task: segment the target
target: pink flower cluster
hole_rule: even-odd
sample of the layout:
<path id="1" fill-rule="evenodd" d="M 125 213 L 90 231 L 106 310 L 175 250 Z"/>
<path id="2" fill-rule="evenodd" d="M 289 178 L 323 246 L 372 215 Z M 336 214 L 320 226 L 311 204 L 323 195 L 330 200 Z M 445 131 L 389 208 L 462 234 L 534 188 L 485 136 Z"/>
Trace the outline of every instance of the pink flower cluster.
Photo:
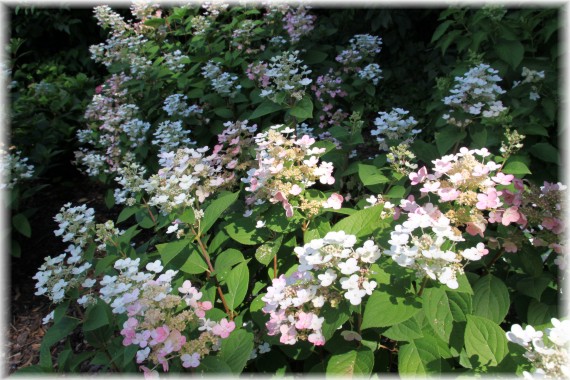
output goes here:
<path id="1" fill-rule="evenodd" d="M 485 158 L 490 156 L 490 152 L 486 148 L 471 150 L 463 146 L 457 154 L 447 155 L 434 161 L 433 174 L 429 174 L 425 166 L 418 171 L 409 175 L 412 185 L 423 185 L 420 189 L 422 194 L 436 194 L 440 203 L 451 202 L 460 206 L 455 210 L 451 210 L 447 215 L 457 227 L 464 226 L 469 234 L 483 236 L 488 222 L 501 222 L 505 225 L 515 222 L 521 224 L 524 218 L 517 211 L 516 207 L 504 207 L 501 197 L 504 192 L 499 189 L 510 185 L 514 179 L 513 175 L 500 172 L 501 165 L 491 160 L 485 163 Z M 484 211 L 489 212 L 489 220 L 485 216 Z"/>
<path id="2" fill-rule="evenodd" d="M 365 242 L 361 247 L 355 248 L 356 236 L 340 232 L 329 232 L 323 239 L 315 239 L 301 247 L 297 247 L 293 250 L 299 259 L 299 268 L 289 276 L 282 275 L 278 278 L 274 279 L 266 294 L 262 299 L 265 303 L 263 311 L 271 316 L 266 325 L 269 336 L 280 335 L 280 343 L 292 345 L 299 340 L 307 340 L 317 346 L 324 345 L 325 341 L 322 331 L 324 317 L 319 317 L 321 309 L 326 303 L 334 307 L 344 300 L 348 300 L 353 305 L 359 305 L 365 296 L 371 295 L 378 283 L 369 279 L 369 267 L 381 256 L 378 247 L 370 240 Z"/>
<path id="3" fill-rule="evenodd" d="M 332 185 L 335 181 L 332 173 L 334 168 L 331 162 L 319 162 L 319 156 L 326 151 L 322 148 L 311 147 L 315 143 L 315 139 L 305 135 L 297 139 L 292 128 L 276 125 L 266 132 L 260 133 L 255 137 L 257 154 L 257 168 L 252 168 L 247 172 L 248 177 L 241 180 L 248 185 L 245 190 L 253 193 L 246 198 L 246 205 L 262 204 L 268 201 L 274 204 L 281 203 L 288 217 L 292 217 L 295 207 L 309 215 L 315 215 L 322 207 L 341 208 L 342 196 L 334 194 L 323 204 L 322 200 L 307 199 L 303 192 L 318 181 L 322 184 Z"/>
<path id="4" fill-rule="evenodd" d="M 146 271 L 139 271 L 140 259 L 133 260 L 128 258 L 118 260 L 114 266 L 119 273 L 115 276 L 105 275 L 101 283 L 100 293 L 103 300 L 111 305 L 115 314 L 126 314 L 128 318 L 124 323 L 121 332 L 124 346 L 136 345 L 140 348 L 137 352 L 136 359 L 138 364 L 149 362 L 156 366 L 160 365 L 165 372 L 169 370 L 169 361 L 178 358 L 185 368 L 199 366 L 201 358 L 220 348 L 221 339 L 226 339 L 235 328 L 235 323 L 223 319 L 219 322 L 213 322 L 206 318 L 206 311 L 212 309 L 212 303 L 208 301 L 201 301 L 203 294 L 187 280 L 178 289 L 179 295 L 172 294 L 172 281 L 177 271 L 168 270 L 160 275 L 164 268 L 158 260 L 146 265 Z M 141 365 L 141 369 L 145 370 L 145 366 Z M 180 307 L 185 302 L 186 307 Z"/>
<path id="5" fill-rule="evenodd" d="M 308 14 L 306 10 L 311 9 L 307 6 L 300 6 L 297 8 L 289 8 L 282 21 L 285 23 L 284 28 L 290 36 L 292 45 L 293 44 L 297 43 L 301 37 L 309 33 L 314 27 L 314 23 L 316 19 L 316 16 Z"/>

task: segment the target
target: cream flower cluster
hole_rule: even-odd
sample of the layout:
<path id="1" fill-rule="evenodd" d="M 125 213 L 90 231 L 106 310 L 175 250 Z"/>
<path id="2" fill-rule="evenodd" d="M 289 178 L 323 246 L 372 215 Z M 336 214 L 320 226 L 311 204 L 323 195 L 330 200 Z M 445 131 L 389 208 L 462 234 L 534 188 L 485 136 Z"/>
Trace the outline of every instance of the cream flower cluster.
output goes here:
<path id="1" fill-rule="evenodd" d="M 364 297 L 371 294 L 378 284 L 370 278 L 370 265 L 380 257 L 381 253 L 373 241 L 369 240 L 359 247 L 355 248 L 356 236 L 340 232 L 329 232 L 323 239 L 315 239 L 301 247 L 297 247 L 293 250 L 299 259 L 299 265 L 296 271 L 289 276 L 282 275 L 274 279 L 266 294 L 262 299 L 265 303 L 263 311 L 271 316 L 266 325 L 269 335 L 280 335 L 280 343 L 292 345 L 299 340 L 307 340 L 315 345 L 324 345 L 325 339 L 322 333 L 324 318 L 319 316 L 321 308 L 326 304 L 335 307 L 344 300 L 353 305 L 360 305 Z"/>
<path id="2" fill-rule="evenodd" d="M 280 125 L 274 125 L 266 132 L 260 133 L 255 137 L 257 154 L 257 166 L 247 172 L 247 178 L 242 178 L 242 182 L 248 185 L 244 190 L 253 193 L 245 199 L 247 205 L 260 204 L 268 201 L 275 204 L 281 203 L 288 217 L 292 217 L 295 208 L 314 216 L 322 207 L 341 208 L 342 196 L 334 194 L 323 204 L 321 200 L 306 199 L 303 191 L 317 182 L 328 185 L 333 184 L 335 180 L 332 174 L 334 168 L 331 162 L 319 162 L 319 157 L 324 152 L 324 148 L 311 147 L 315 143 L 315 139 L 305 135 L 298 139 L 294 134 L 294 129 Z"/>

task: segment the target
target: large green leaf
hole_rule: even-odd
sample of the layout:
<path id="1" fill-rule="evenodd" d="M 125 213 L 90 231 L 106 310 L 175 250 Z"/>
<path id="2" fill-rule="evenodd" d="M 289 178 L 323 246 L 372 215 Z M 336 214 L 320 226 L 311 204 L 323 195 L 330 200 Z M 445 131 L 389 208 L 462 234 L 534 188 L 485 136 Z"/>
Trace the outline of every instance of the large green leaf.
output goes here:
<path id="1" fill-rule="evenodd" d="M 468 315 L 465 333 L 465 344 L 466 352 L 473 366 L 485 366 L 483 365 L 495 366 L 499 364 L 508 353 L 507 341 L 505 333 L 498 324 L 486 318 L 472 315 Z"/>
<path id="2" fill-rule="evenodd" d="M 283 238 L 283 235 L 280 235 L 277 239 L 269 241 L 265 243 L 258 247 L 255 253 L 255 258 L 262 264 L 266 266 L 271 262 L 279 250 L 281 246 Z"/>
<path id="3" fill-rule="evenodd" d="M 361 328 L 364 329 L 378 327 L 388 327 L 404 321 L 410 318 L 418 312 L 421 308 L 421 304 L 416 300 L 414 296 L 402 297 L 392 295 L 387 292 L 375 290 L 366 303 Z"/>
<path id="4" fill-rule="evenodd" d="M 189 246 L 190 251 L 190 255 L 184 264 L 180 268 L 181 271 L 186 273 L 193 274 L 200 274 L 210 270 L 205 260 L 199 250 L 193 245 Z"/>
<path id="5" fill-rule="evenodd" d="M 17 214 L 12 217 L 12 224 L 17 231 L 26 237 L 31 237 L 31 227 L 27 217 L 21 213 Z"/>
<path id="6" fill-rule="evenodd" d="M 95 304 L 90 306 L 86 309 L 83 325 L 83 331 L 91 331 L 103 326 L 107 326 L 109 324 L 112 317 L 111 310 L 108 304 L 100 300 Z"/>
<path id="7" fill-rule="evenodd" d="M 509 293 L 507 288 L 503 281 L 491 274 L 481 277 L 476 281 L 473 288 L 474 292 L 473 301 L 473 314 L 487 318 L 497 323 L 501 323 L 504 319 L 509 310 L 510 302 Z"/>
<path id="8" fill-rule="evenodd" d="M 248 119 L 253 120 L 272 113 L 282 110 L 283 108 L 282 106 L 278 104 L 271 101 L 264 101 L 252 112 Z"/>
<path id="9" fill-rule="evenodd" d="M 357 212 L 341 220 L 335 225 L 333 226 L 332 231 L 343 231 L 349 234 L 355 235 L 359 237 L 365 236 L 371 234 L 373 231 L 381 226 L 381 220 L 380 215 L 383 209 L 383 205 L 377 205 Z"/>
<path id="10" fill-rule="evenodd" d="M 204 234 L 213 226 L 224 211 L 228 208 L 237 200 L 240 191 L 233 193 L 227 193 L 223 194 L 218 198 L 211 203 L 206 209 L 200 225 L 202 234 Z"/>
<path id="11" fill-rule="evenodd" d="M 165 265 L 167 264 L 175 258 L 190 244 L 190 240 L 186 239 L 181 240 L 176 240 L 171 242 L 155 245 L 160 255 L 162 264 Z"/>
<path id="12" fill-rule="evenodd" d="M 422 297 L 423 301 L 423 309 L 429 323 L 435 332 L 446 342 L 448 342 L 453 326 L 453 317 L 448 296 L 444 289 L 440 288 L 426 288 Z"/>
<path id="13" fill-rule="evenodd" d="M 327 374 L 344 376 L 369 376 L 371 373 L 374 366 L 374 354 L 368 347 L 363 347 L 357 350 L 352 350 L 345 353 L 333 355 L 330 358 L 327 364 L 326 371 Z"/>
<path id="14" fill-rule="evenodd" d="M 232 269 L 229 274 L 226 278 L 226 282 L 228 287 L 229 293 L 226 297 L 226 299 L 228 306 L 231 310 L 235 310 L 237 306 L 239 306 L 244 299 L 247 292 L 249 280 L 249 272 L 247 262 L 243 262 Z"/>
<path id="15" fill-rule="evenodd" d="M 441 374 L 444 371 L 450 368 L 442 358 L 442 354 L 435 337 L 427 336 L 413 341 L 400 347 L 398 355 L 398 370 L 401 375 L 423 375 L 437 373 Z"/>
<path id="16" fill-rule="evenodd" d="M 312 118 L 313 114 L 313 104 L 309 96 L 305 96 L 296 104 L 290 109 L 290 115 L 298 119 L 297 121 L 306 120 L 304 119 Z"/>
<path id="17" fill-rule="evenodd" d="M 225 226 L 226 233 L 234 240 L 245 245 L 255 245 L 260 244 L 268 240 L 270 236 L 270 232 L 265 228 L 256 228 L 254 218 L 239 218 Z"/>
<path id="18" fill-rule="evenodd" d="M 466 131 L 453 126 L 446 126 L 439 131 L 435 133 L 435 140 L 438 151 L 442 155 L 446 154 L 455 144 L 464 140 L 467 135 Z"/>
<path id="19" fill-rule="evenodd" d="M 411 341 L 415 339 L 423 337 L 423 334 L 419 325 L 415 318 L 410 318 L 405 321 L 396 324 L 392 326 L 381 335 L 383 335 L 390 339 L 398 341 Z"/>
<path id="20" fill-rule="evenodd" d="M 376 166 L 372 165 L 362 164 L 358 164 L 358 174 L 360 179 L 365 186 L 370 186 L 387 183 L 390 181 L 386 176 L 382 175 L 380 170 Z"/>
<path id="21" fill-rule="evenodd" d="M 518 41 L 512 40 L 503 40 L 494 45 L 494 50 L 497 55 L 500 59 L 508 64 L 512 69 L 516 70 L 523 58 L 525 49 L 522 43 Z"/>
<path id="22" fill-rule="evenodd" d="M 240 374 L 245 366 L 249 358 L 254 346 L 253 339 L 253 334 L 242 329 L 240 329 L 232 332 L 227 339 L 223 339 L 220 351 L 218 355 L 221 360 L 226 363 L 234 375 Z"/>

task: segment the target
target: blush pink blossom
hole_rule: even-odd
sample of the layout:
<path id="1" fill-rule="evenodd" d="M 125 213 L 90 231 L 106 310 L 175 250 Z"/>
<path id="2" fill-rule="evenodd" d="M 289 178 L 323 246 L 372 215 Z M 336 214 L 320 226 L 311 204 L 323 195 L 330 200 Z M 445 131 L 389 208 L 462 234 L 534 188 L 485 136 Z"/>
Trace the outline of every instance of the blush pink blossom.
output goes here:
<path id="1" fill-rule="evenodd" d="M 452 201 L 458 198 L 461 192 L 453 188 L 440 188 L 437 193 L 439 196 L 441 201 L 445 202 L 450 201 Z"/>
<path id="2" fill-rule="evenodd" d="M 342 203 L 344 199 L 343 196 L 337 193 L 333 193 L 327 200 L 323 205 L 324 208 L 340 209 L 342 207 Z"/>
<path id="3" fill-rule="evenodd" d="M 505 211 L 502 216 L 502 220 L 501 222 L 504 226 L 508 226 L 511 223 L 515 223 L 519 221 L 520 217 L 520 213 L 518 212 L 518 208 L 514 206 L 512 206 L 505 210 Z"/>
<path id="4" fill-rule="evenodd" d="M 227 338 L 230 334 L 235 328 L 235 322 L 231 321 L 228 322 L 225 318 L 212 328 L 212 333 L 223 338 Z"/>
<path id="5" fill-rule="evenodd" d="M 495 176 L 491 177 L 492 180 L 497 183 L 501 185 L 505 185 L 505 186 L 510 184 L 514 178 L 515 177 L 511 174 L 505 175 L 504 173 L 500 172 Z"/>
<path id="6" fill-rule="evenodd" d="M 164 342 L 168 337 L 170 333 L 170 328 L 166 325 L 161 326 L 163 327 L 159 327 L 152 331 L 151 330 L 151 335 L 152 339 L 150 343 L 150 345 L 156 345 L 156 344 Z"/>
<path id="7" fill-rule="evenodd" d="M 417 173 L 413 172 L 409 174 L 409 178 L 411 181 L 411 185 L 416 185 L 424 181 L 427 177 L 427 169 L 424 165 L 423 167 L 419 169 Z"/>

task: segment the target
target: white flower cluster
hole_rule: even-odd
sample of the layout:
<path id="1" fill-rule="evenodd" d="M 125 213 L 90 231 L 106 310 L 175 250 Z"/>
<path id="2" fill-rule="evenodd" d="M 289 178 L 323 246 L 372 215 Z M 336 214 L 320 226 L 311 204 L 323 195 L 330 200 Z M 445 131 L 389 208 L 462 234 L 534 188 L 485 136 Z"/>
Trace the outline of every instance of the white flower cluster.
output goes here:
<path id="1" fill-rule="evenodd" d="M 146 135 L 151 126 L 150 123 L 134 118 L 121 125 L 120 128 L 131 144 L 130 145 L 131 148 L 136 148 L 144 144 L 147 139 Z"/>
<path id="2" fill-rule="evenodd" d="M 403 267 L 409 267 L 416 270 L 418 278 L 422 278 L 426 275 L 431 279 L 436 280 L 452 289 L 458 288 L 457 274 L 463 274 L 463 260 L 469 260 L 474 261 L 479 260 L 489 252 L 481 242 L 477 246 L 458 251 L 455 246 L 457 242 L 465 241 L 458 229 L 453 228 L 450 223 L 450 219 L 443 215 L 437 207 L 429 203 L 421 207 L 413 201 L 407 200 L 402 200 L 401 205 L 404 210 L 408 211 L 407 220 L 400 225 L 396 225 L 388 242 L 391 246 L 389 250 L 385 250 L 384 254 L 391 256 L 394 261 Z"/>
<path id="3" fill-rule="evenodd" d="M 313 81 L 307 77 L 312 71 L 298 58 L 299 51 L 294 51 L 285 54 L 272 57 L 264 74 L 269 80 L 268 85 L 264 88 L 260 94 L 261 97 L 267 97 L 273 101 L 278 102 L 278 93 L 283 92 L 287 93 L 290 97 L 299 100 L 305 95 L 306 87 Z"/>
<path id="4" fill-rule="evenodd" d="M 144 51 L 143 46 L 149 41 L 142 34 L 130 36 L 125 34 L 117 35 L 113 35 L 104 42 L 97 45 L 92 45 L 89 49 L 92 59 L 108 67 L 114 63 L 122 63 L 129 64 L 131 73 L 135 75 L 140 79 L 144 74 L 152 65 L 152 61 L 141 55 L 141 51 Z"/>
<path id="5" fill-rule="evenodd" d="M 30 164 L 27 164 L 29 158 L 25 157 L 21 157 L 21 152 L 19 151 L 12 152 L 6 151 L 0 148 L 0 190 L 7 189 L 12 189 L 19 181 L 32 178 L 34 171 L 34 166 Z"/>
<path id="6" fill-rule="evenodd" d="M 357 63 L 368 57 L 372 57 L 381 52 L 382 39 L 380 37 L 367 34 L 354 35 L 349 41 L 351 48 L 343 51 L 336 57 L 336 61 L 346 66 Z"/>
<path id="7" fill-rule="evenodd" d="M 529 98 L 534 101 L 538 100 L 541 96 L 538 94 L 539 88 L 536 84 L 542 82 L 545 77 L 545 71 L 537 71 L 526 68 L 528 67 L 523 67 L 522 72 L 523 81 L 515 81 L 513 84 L 513 88 L 514 88 L 520 85 L 529 84 L 531 85 L 531 90 L 529 94 Z"/>
<path id="8" fill-rule="evenodd" d="M 170 116 L 176 116 L 187 117 L 193 114 L 203 114 L 203 109 L 196 105 L 189 106 L 186 101 L 188 100 L 187 96 L 182 94 L 174 94 L 167 97 L 164 102 L 163 110 Z"/>
<path id="9" fill-rule="evenodd" d="M 182 125 L 182 121 L 171 121 L 167 120 L 161 123 L 153 134 L 154 138 L 151 143 L 159 148 L 160 153 L 165 153 L 175 151 L 178 147 L 196 144 L 188 136 L 191 132 L 190 130 L 185 130 Z"/>
<path id="10" fill-rule="evenodd" d="M 174 72 L 181 70 L 185 67 L 186 63 L 189 62 L 189 56 L 182 54 L 181 50 L 177 50 L 171 53 L 166 53 L 164 56 L 164 62 L 168 68 L 170 70 Z"/>
<path id="11" fill-rule="evenodd" d="M 323 317 L 319 317 L 320 309 L 327 303 L 335 307 L 344 299 L 349 301 L 352 305 L 360 305 L 365 295 L 371 295 L 378 284 L 368 277 L 371 273 L 369 268 L 381 255 L 377 246 L 370 239 L 355 250 L 356 236 L 347 234 L 343 231 L 329 232 L 323 239 L 316 239 L 303 246 L 294 249 L 300 264 L 296 272 L 287 277 L 283 275 L 273 280 L 272 285 L 262 299 L 265 303 L 263 311 L 270 314 L 270 319 L 266 324 L 268 335 L 280 334 L 280 342 L 291 345 L 300 340 L 307 340 L 316 345 L 322 345 L 326 342 L 322 332 Z"/>
<path id="12" fill-rule="evenodd" d="M 53 258 L 48 256 L 40 267 L 34 278 L 37 282 L 35 286 L 37 290 L 35 295 L 45 295 L 56 304 L 62 301 L 66 291 L 81 284 L 85 289 L 93 286 L 94 282 L 85 279 L 86 271 L 91 267 L 91 263 L 83 261 L 83 249 L 89 242 L 91 231 L 94 227 L 94 210 L 85 205 L 73 206 L 68 202 L 61 209 L 54 219 L 59 223 L 59 229 L 55 231 L 55 236 L 62 236 L 63 242 L 72 242 L 63 253 Z M 44 320 L 44 324 L 54 317 L 51 313 Z"/>
<path id="13" fill-rule="evenodd" d="M 411 116 L 406 119 L 405 116 L 410 112 L 399 108 L 393 108 L 390 113 L 383 112 L 379 112 L 379 117 L 374 120 L 375 129 L 371 131 L 371 135 L 376 137 L 380 150 L 385 151 L 389 151 L 389 146 L 386 140 L 399 140 L 400 143 L 411 143 L 413 140 L 415 135 L 420 133 L 422 129 L 413 129 L 419 123 Z"/>
<path id="14" fill-rule="evenodd" d="M 482 63 L 472 68 L 462 77 L 455 77 L 455 86 L 449 91 L 453 94 L 443 99 L 443 103 L 451 107 L 450 113 L 442 116 L 450 124 L 463 127 L 471 123 L 470 115 L 485 118 L 495 118 L 507 109 L 497 97 L 507 92 L 495 83 L 503 80 L 497 75 L 498 71 L 492 68 L 487 64 Z M 460 110 L 468 115 L 462 120 L 458 120 L 453 113 L 458 110 Z"/>
<path id="15" fill-rule="evenodd" d="M 115 12 L 107 5 L 101 5 L 94 8 L 95 17 L 97 20 L 97 24 L 105 28 L 110 28 L 116 31 L 123 31 L 129 29 L 129 26 L 119 14 Z"/>
<path id="16" fill-rule="evenodd" d="M 205 78 L 210 80 L 210 83 L 216 93 L 230 97 L 234 97 L 241 89 L 241 85 L 237 84 L 238 76 L 234 74 L 222 71 L 220 63 L 210 59 L 202 69 L 202 74 Z"/>
<path id="17" fill-rule="evenodd" d="M 116 204 L 125 204 L 132 207 L 136 202 L 136 195 L 142 192 L 143 186 L 146 182 L 144 176 L 146 173 L 146 168 L 138 163 L 132 162 L 118 169 L 115 179 L 122 188 L 114 190 L 114 198 Z"/>
<path id="18" fill-rule="evenodd" d="M 157 3 L 152 3 L 148 0 L 132 0 L 131 3 L 130 9 L 133 16 L 142 21 L 146 20 L 152 16 L 161 5 Z"/>
<path id="19" fill-rule="evenodd" d="M 523 374 L 526 379 L 537 379 L 541 378 L 552 379 L 557 379 L 570 378 L 570 359 L 568 347 L 568 343 L 570 343 L 570 320 L 560 321 L 554 317 L 551 321 L 554 327 L 545 329 L 547 340 L 544 339 L 544 333 L 541 331 L 536 331 L 533 326 L 527 325 L 524 330 L 520 325 L 516 324 L 511 327 L 511 331 L 507 332 L 506 336 L 508 340 L 525 348 L 527 352 L 523 355 L 533 364 L 534 371 L 531 373 L 525 371 Z"/>
<path id="20" fill-rule="evenodd" d="M 172 278 L 179 272 L 171 270 L 167 270 L 151 283 L 148 282 L 153 279 L 156 273 L 160 273 L 164 267 L 157 261 L 146 265 L 147 272 L 139 271 L 140 258 L 134 259 L 126 258 L 115 261 L 114 268 L 120 272 L 116 276 L 105 275 L 100 282 L 102 286 L 99 291 L 101 299 L 107 303 L 112 307 L 112 312 L 116 314 L 121 314 L 129 312 L 129 315 L 135 315 L 139 313 L 144 305 L 137 302 L 140 292 L 144 290 L 150 284 L 155 286 L 154 300 L 159 301 L 165 298 L 172 290 L 171 284 Z M 136 307 L 140 310 L 131 309 Z M 132 303 L 131 308 L 127 307 Z M 162 291 L 155 291 L 159 289 Z"/>
<path id="21" fill-rule="evenodd" d="M 96 176 L 104 172 L 108 172 L 105 168 L 106 157 L 101 154 L 88 150 L 84 148 L 80 148 L 80 150 L 75 152 L 75 159 L 74 163 L 79 164 L 83 166 L 82 170 L 89 176 Z"/>
<path id="22" fill-rule="evenodd" d="M 176 210 L 189 207 L 196 208 L 196 197 L 199 203 L 204 202 L 214 189 L 224 184 L 225 180 L 220 174 L 221 168 L 214 166 L 205 154 L 209 147 L 195 149 L 184 147 L 175 152 L 163 153 L 159 155 L 161 168 L 158 173 L 150 177 L 146 184 L 142 186 L 151 196 L 149 205 L 158 207 L 164 215 Z M 199 210 L 194 210 L 198 218 Z"/>
<path id="23" fill-rule="evenodd" d="M 381 75 L 382 74 L 382 70 L 380 69 L 379 65 L 375 63 L 371 63 L 358 72 L 358 76 L 362 79 L 370 81 L 374 84 L 372 85 L 377 85 L 379 80 L 383 78 Z"/>

